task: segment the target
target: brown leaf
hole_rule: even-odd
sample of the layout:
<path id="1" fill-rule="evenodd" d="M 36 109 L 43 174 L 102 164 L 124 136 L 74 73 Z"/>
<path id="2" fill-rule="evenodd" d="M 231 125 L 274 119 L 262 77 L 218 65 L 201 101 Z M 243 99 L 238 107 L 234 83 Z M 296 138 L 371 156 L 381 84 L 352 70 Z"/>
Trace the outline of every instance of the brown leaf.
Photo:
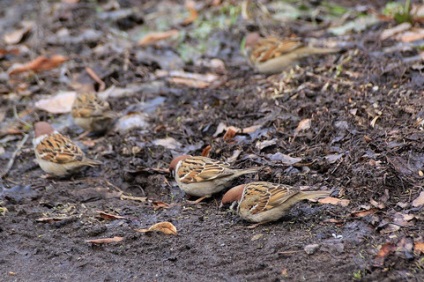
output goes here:
<path id="1" fill-rule="evenodd" d="M 104 238 L 88 240 L 85 240 L 86 243 L 99 244 L 105 244 L 119 242 L 123 240 L 125 238 L 123 237 L 116 236 L 112 238 Z"/>
<path id="2" fill-rule="evenodd" d="M 167 39 L 173 36 L 177 36 L 179 33 L 179 31 L 174 29 L 175 30 L 171 30 L 163 32 L 159 32 L 151 33 L 147 35 L 138 41 L 138 45 L 140 46 L 144 46 L 151 45 L 162 40 Z"/>
<path id="3" fill-rule="evenodd" d="M 103 211 L 97 211 L 99 217 L 100 217 L 107 220 L 126 219 L 124 218 L 126 217 L 121 216 L 108 213 L 107 213 Z"/>
<path id="4" fill-rule="evenodd" d="M 208 157 L 210 153 L 212 147 L 210 146 L 212 145 L 207 145 L 202 151 L 201 156 L 206 157 Z"/>
<path id="5" fill-rule="evenodd" d="M 385 258 L 396 249 L 396 246 L 394 244 L 390 243 L 385 243 L 387 244 L 382 245 L 379 251 L 374 259 L 373 266 L 376 267 L 383 267 L 384 265 Z"/>
<path id="6" fill-rule="evenodd" d="M 50 97 L 46 99 L 42 99 L 36 102 L 35 105 L 36 108 L 46 111 L 50 113 L 58 114 L 59 113 L 67 113 L 71 112 L 73 102 L 74 102 L 76 96 L 76 92 L 74 91 L 70 91 L 68 92 L 62 92 L 57 94 L 57 95 Z"/>
<path id="7" fill-rule="evenodd" d="M 304 119 L 300 121 L 296 129 L 295 130 L 293 138 L 297 138 L 296 137 L 300 132 L 305 130 L 310 129 L 311 125 L 311 119 Z"/>
<path id="8" fill-rule="evenodd" d="M 170 208 L 170 205 L 164 202 L 160 201 L 153 201 L 152 203 L 154 210 L 155 210 L 162 209 L 160 208 L 166 209 Z"/>
<path id="9" fill-rule="evenodd" d="M 247 127 L 242 129 L 242 133 L 248 134 L 253 133 L 260 129 L 263 126 L 261 125 L 252 125 L 254 126 Z"/>
<path id="10" fill-rule="evenodd" d="M 144 233 L 155 231 L 161 232 L 168 235 L 177 235 L 177 230 L 175 226 L 172 223 L 168 222 L 162 222 L 155 224 L 150 227 L 147 229 L 138 229 L 134 231 Z"/>
<path id="11" fill-rule="evenodd" d="M 231 141 L 234 138 L 238 131 L 237 132 L 237 128 L 233 127 L 229 127 L 223 137 L 223 140 L 229 142 L 227 141 Z"/>
<path id="12" fill-rule="evenodd" d="M 61 221 L 70 219 L 73 217 L 44 217 L 36 219 L 37 222 L 48 223 L 52 223 Z"/>
<path id="13" fill-rule="evenodd" d="M 347 207 L 349 205 L 350 201 L 351 200 L 344 199 L 340 199 L 332 197 L 327 197 L 325 198 L 319 199 L 318 202 L 322 204 L 329 204 L 338 206 Z"/>
<path id="14" fill-rule="evenodd" d="M 59 66 L 63 63 L 67 61 L 68 59 L 67 57 L 60 55 L 54 55 L 50 57 L 41 56 L 26 64 L 19 66 L 13 68 L 9 73 L 9 75 L 13 75 L 29 71 L 40 72 L 50 70 Z"/>
<path id="15" fill-rule="evenodd" d="M 377 208 L 373 208 L 371 209 L 366 210 L 362 211 L 354 212 L 351 214 L 353 217 L 364 217 L 368 215 L 376 213 L 378 210 Z"/>
<path id="16" fill-rule="evenodd" d="M 412 206 L 417 207 L 424 205 L 424 191 L 422 191 L 419 196 L 415 199 L 413 200 L 412 205 Z"/>
<path id="17" fill-rule="evenodd" d="M 22 22 L 22 28 L 13 31 L 5 34 L 4 37 L 4 41 L 8 44 L 17 44 L 21 42 L 24 37 L 26 37 L 32 29 L 34 24 L 32 23 L 34 22 Z"/>
<path id="18" fill-rule="evenodd" d="M 414 252 L 420 253 L 424 253 L 424 242 L 415 242 L 414 245 Z"/>
<path id="19" fill-rule="evenodd" d="M 0 58 L 4 56 L 5 55 L 11 54 L 14 55 L 18 55 L 20 52 L 21 51 L 17 48 L 10 48 L 12 49 L 6 48 L 8 49 L 0 49 Z"/>
<path id="20" fill-rule="evenodd" d="M 198 13 L 196 9 L 195 8 L 195 2 L 193 1 L 187 1 L 186 3 L 186 7 L 189 13 L 189 15 L 182 23 L 182 25 L 188 25 L 194 22 L 198 17 Z"/>

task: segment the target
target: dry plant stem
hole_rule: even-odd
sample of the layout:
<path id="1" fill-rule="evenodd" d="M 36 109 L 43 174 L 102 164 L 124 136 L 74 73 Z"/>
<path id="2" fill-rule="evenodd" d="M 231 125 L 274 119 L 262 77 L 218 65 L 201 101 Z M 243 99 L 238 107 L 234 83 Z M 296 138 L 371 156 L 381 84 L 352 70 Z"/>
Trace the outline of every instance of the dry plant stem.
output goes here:
<path id="1" fill-rule="evenodd" d="M 26 133 L 20 143 L 18 143 L 17 147 L 9 161 L 7 165 L 5 170 L 2 173 L 0 177 L 1 178 L 5 177 L 8 173 L 12 167 L 15 159 L 17 155 L 22 148 L 22 147 L 26 142 L 28 138 L 28 136 Z"/>
<path id="2" fill-rule="evenodd" d="M 259 226 L 270 222 L 271 221 L 264 221 L 266 222 L 262 222 L 254 224 L 253 224 L 247 227 L 247 229 L 254 229 Z"/>
<path id="3" fill-rule="evenodd" d="M 139 197 L 133 196 L 121 195 L 120 198 L 122 200 L 131 200 L 136 201 L 145 202 L 147 201 L 147 197 Z"/>
<path id="4" fill-rule="evenodd" d="M 203 197 L 196 199 L 198 200 L 192 201 L 187 200 L 186 202 L 189 204 L 195 205 L 200 203 L 201 201 L 206 200 L 204 199 L 211 197 L 209 196 L 203 196 Z"/>
<path id="5" fill-rule="evenodd" d="M 99 83 L 99 92 L 103 91 L 105 88 L 105 84 L 98 76 L 90 67 L 86 67 L 85 69 L 87 73 L 88 73 L 90 77 L 98 83 Z"/>

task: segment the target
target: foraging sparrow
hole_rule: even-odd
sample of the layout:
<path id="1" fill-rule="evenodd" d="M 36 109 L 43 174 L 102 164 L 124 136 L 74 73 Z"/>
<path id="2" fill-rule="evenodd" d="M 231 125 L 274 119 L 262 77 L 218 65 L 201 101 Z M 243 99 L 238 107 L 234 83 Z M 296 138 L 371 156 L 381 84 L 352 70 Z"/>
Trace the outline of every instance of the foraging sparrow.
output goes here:
<path id="1" fill-rule="evenodd" d="M 110 108 L 109 104 L 105 101 L 100 100 L 94 92 L 90 91 L 85 91 L 78 94 L 73 104 L 71 113 L 75 123 L 86 131 L 88 132 L 101 133 L 105 132 L 111 125 L 116 115 Z"/>
<path id="2" fill-rule="evenodd" d="M 300 59 L 311 55 L 333 53 L 341 50 L 334 48 L 321 48 L 304 45 L 299 39 L 280 39 L 275 37 L 261 38 L 258 33 L 254 32 L 247 35 L 246 37 L 245 50 L 252 66 L 260 73 L 277 73 L 283 70 L 288 66 L 293 64 Z"/>
<path id="3" fill-rule="evenodd" d="M 329 196 L 331 192 L 329 191 L 301 191 L 297 188 L 282 184 L 277 184 L 266 182 L 252 182 L 247 184 L 243 184 L 232 188 L 224 194 L 221 202 L 221 206 L 229 203 L 238 202 L 237 212 L 241 218 L 250 222 L 263 223 L 275 221 L 287 214 L 290 208 L 300 201 L 306 199 L 314 199 Z"/>
<path id="4" fill-rule="evenodd" d="M 183 155 L 175 158 L 170 164 L 170 170 L 174 176 L 178 185 L 183 191 L 189 195 L 196 196 L 201 198 L 195 201 L 197 203 L 206 198 L 211 197 L 212 194 L 219 192 L 230 185 L 232 180 L 242 175 L 257 172 L 260 168 L 238 169 L 231 169 L 229 164 L 221 161 L 211 159 L 206 157 L 198 156 Z"/>
<path id="5" fill-rule="evenodd" d="M 54 130 L 52 126 L 46 122 L 38 122 L 34 124 L 35 136 L 33 140 L 34 149 L 37 161 L 42 169 L 47 173 L 53 176 L 60 177 L 64 177 L 69 175 L 85 166 L 94 166 L 102 164 L 99 161 L 88 159 L 82 151 L 73 141 Z"/>

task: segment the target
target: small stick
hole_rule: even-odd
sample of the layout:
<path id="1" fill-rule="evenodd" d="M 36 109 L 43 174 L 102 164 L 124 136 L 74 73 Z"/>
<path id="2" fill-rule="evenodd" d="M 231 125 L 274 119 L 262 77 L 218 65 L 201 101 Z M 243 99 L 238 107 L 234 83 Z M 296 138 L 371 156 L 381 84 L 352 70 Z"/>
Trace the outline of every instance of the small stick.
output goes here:
<path id="1" fill-rule="evenodd" d="M 86 67 L 85 69 L 87 73 L 88 73 L 90 77 L 98 83 L 99 83 L 99 92 L 103 91 L 105 88 L 105 84 L 94 71 L 94 70 L 89 67 Z"/>
<path id="2" fill-rule="evenodd" d="M 3 178 L 8 174 L 14 163 L 14 161 L 18 153 L 22 148 L 23 146 L 26 142 L 29 136 L 28 134 L 25 134 L 23 139 L 19 142 L 17 147 L 9 161 L 7 165 L 5 170 L 4 170 L 0 176 L 0 178 Z"/>

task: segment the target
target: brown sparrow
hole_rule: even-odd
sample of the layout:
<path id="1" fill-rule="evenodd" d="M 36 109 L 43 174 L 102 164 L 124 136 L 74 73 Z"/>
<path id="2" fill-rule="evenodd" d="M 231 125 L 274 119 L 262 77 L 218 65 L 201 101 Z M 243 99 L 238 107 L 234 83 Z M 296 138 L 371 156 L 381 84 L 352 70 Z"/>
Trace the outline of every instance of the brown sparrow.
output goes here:
<path id="1" fill-rule="evenodd" d="M 260 168 L 238 169 L 231 169 L 228 163 L 215 160 L 206 157 L 198 156 L 183 155 L 175 158 L 172 161 L 169 168 L 175 179 L 178 185 L 183 191 L 189 195 L 200 197 L 202 197 L 194 202 L 197 203 L 206 198 L 211 197 L 212 194 L 217 193 L 228 187 L 231 183 L 232 180 L 242 175 L 257 172 Z"/>
<path id="2" fill-rule="evenodd" d="M 230 203 L 238 202 L 237 212 L 241 218 L 250 222 L 263 223 L 275 221 L 287 214 L 291 207 L 300 201 L 306 199 L 312 199 L 326 197 L 330 195 L 331 191 L 301 191 L 297 188 L 282 184 L 277 184 L 266 182 L 252 182 L 247 184 L 243 184 L 232 188 L 224 194 L 221 202 L 221 206 Z"/>
<path id="3" fill-rule="evenodd" d="M 333 53 L 341 50 L 334 48 L 321 48 L 304 45 L 299 39 L 293 39 L 289 38 L 285 39 L 276 38 L 276 37 L 261 38 L 258 33 L 254 32 L 247 35 L 246 38 L 245 49 L 251 64 L 259 73 L 275 73 L 280 72 L 300 59 L 311 55 Z"/>
<path id="4" fill-rule="evenodd" d="M 102 164 L 99 161 L 88 159 L 82 151 L 73 141 L 54 130 L 52 126 L 46 122 L 38 122 L 34 124 L 35 136 L 33 140 L 34 149 L 37 161 L 43 171 L 53 176 L 60 177 L 65 177 L 79 170 L 85 166 L 94 166 Z"/>
<path id="5" fill-rule="evenodd" d="M 88 132 L 101 133 L 105 132 L 111 125 L 116 115 L 115 113 L 111 111 L 109 104 L 105 101 L 100 100 L 95 92 L 89 91 L 85 91 L 78 94 L 73 104 L 71 113 L 75 123 L 86 131 Z"/>

